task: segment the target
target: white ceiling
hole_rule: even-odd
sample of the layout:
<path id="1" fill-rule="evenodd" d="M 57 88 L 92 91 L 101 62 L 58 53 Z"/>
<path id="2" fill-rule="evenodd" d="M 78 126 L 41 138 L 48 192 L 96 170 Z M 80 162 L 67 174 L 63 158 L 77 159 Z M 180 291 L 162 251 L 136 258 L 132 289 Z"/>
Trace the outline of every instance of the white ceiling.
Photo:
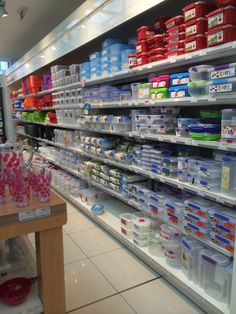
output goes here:
<path id="1" fill-rule="evenodd" d="M 86 0 L 6 0 L 6 9 L 8 13 L 8 17 L 0 18 L 0 58 L 12 58 L 17 59 L 22 56 L 35 45 L 45 36 L 51 31 Z M 20 8 L 25 7 L 27 8 L 25 18 L 21 21 L 18 13 Z"/>

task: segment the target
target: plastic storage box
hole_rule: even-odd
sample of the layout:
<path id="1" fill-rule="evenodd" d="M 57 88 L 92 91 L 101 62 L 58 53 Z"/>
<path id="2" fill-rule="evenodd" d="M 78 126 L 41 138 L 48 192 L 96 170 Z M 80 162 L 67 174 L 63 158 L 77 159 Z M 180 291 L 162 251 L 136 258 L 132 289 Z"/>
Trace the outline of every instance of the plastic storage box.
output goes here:
<path id="1" fill-rule="evenodd" d="M 209 215 L 210 221 L 212 225 L 220 225 L 229 230 L 234 234 L 235 234 L 236 226 L 236 211 L 232 209 L 231 209 L 223 208 L 225 209 L 221 209 L 215 210 L 213 209 L 209 211 Z"/>
<path id="2" fill-rule="evenodd" d="M 209 76 L 209 71 L 212 70 L 212 65 L 201 65 L 197 66 L 194 66 L 190 68 L 189 69 L 189 73 L 191 81 L 203 81 L 208 80 Z"/>
<path id="3" fill-rule="evenodd" d="M 206 86 L 206 91 L 208 94 L 216 96 L 217 94 L 228 93 L 226 94 L 235 93 L 236 91 L 236 77 L 232 77 L 234 78 L 220 79 L 218 79 L 211 81 L 208 82 Z"/>
<path id="4" fill-rule="evenodd" d="M 203 17 L 198 18 L 193 20 L 188 21 L 190 22 L 185 23 L 185 31 L 186 37 L 193 36 L 193 35 L 206 34 L 204 33 L 208 31 L 207 19 Z"/>
<path id="5" fill-rule="evenodd" d="M 185 43 L 185 51 L 186 53 L 191 52 L 198 50 L 200 50 L 206 48 L 207 45 L 206 36 L 202 34 L 197 34 L 199 35 L 194 35 L 186 38 Z"/>
<path id="6" fill-rule="evenodd" d="M 183 223 L 185 232 L 187 233 L 195 236 L 202 240 L 210 238 L 209 237 L 209 230 L 198 227 L 197 226 L 193 224 L 188 222 L 189 221 L 184 220 Z"/>
<path id="7" fill-rule="evenodd" d="M 170 84 L 171 86 L 184 85 L 188 84 L 190 80 L 189 77 L 189 73 L 187 72 L 183 72 L 181 73 L 171 74 L 170 77 Z"/>
<path id="8" fill-rule="evenodd" d="M 207 37 L 207 46 L 210 47 L 222 44 L 236 40 L 236 26 L 234 25 L 228 24 L 226 25 L 220 26 L 210 30 L 206 33 Z"/>
<path id="9" fill-rule="evenodd" d="M 185 207 L 186 210 L 200 217 L 207 218 L 208 216 L 208 212 L 214 208 L 216 208 L 216 209 L 220 207 L 220 205 L 209 201 L 205 199 L 199 198 L 195 198 L 192 200 L 188 200 L 184 201 Z"/>
<path id="10" fill-rule="evenodd" d="M 230 24 L 235 25 L 236 23 L 235 19 L 236 13 L 236 8 L 232 6 L 228 6 L 226 7 L 220 8 L 218 9 L 213 11 L 207 15 L 208 23 L 208 30 L 223 25 Z"/>
<path id="11" fill-rule="evenodd" d="M 220 79 L 225 78 L 235 77 L 236 75 L 236 63 L 232 63 L 228 64 L 218 65 L 212 67 L 209 69 L 209 73 L 208 75 L 210 80 Z"/>
<path id="12" fill-rule="evenodd" d="M 183 24 L 184 22 L 184 17 L 181 15 L 177 15 L 179 16 L 176 16 L 167 20 L 165 23 L 167 30 L 170 30 L 168 29 L 175 27 L 173 26 L 178 26 Z"/>
<path id="13" fill-rule="evenodd" d="M 188 97 L 189 96 L 188 87 L 187 85 L 182 85 L 178 86 L 173 86 L 169 88 L 169 92 L 170 98 L 171 98 Z"/>
<path id="14" fill-rule="evenodd" d="M 199 242 L 195 240 L 190 237 L 184 237 L 181 242 L 181 267 L 183 272 L 188 279 L 196 284 L 199 282 L 199 259 L 200 251 L 204 249 L 204 248 Z"/>
<path id="15" fill-rule="evenodd" d="M 222 173 L 221 188 L 221 192 L 230 196 L 235 196 L 236 190 L 236 157 L 232 156 L 225 156 L 224 158 L 223 156 L 222 167 Z"/>
<path id="16" fill-rule="evenodd" d="M 200 285 L 203 289 L 205 293 L 211 296 L 219 301 L 225 301 L 229 298 L 226 295 L 227 280 L 227 276 L 225 276 L 226 272 L 226 268 L 230 265 L 230 259 L 223 255 L 211 250 L 206 249 L 200 252 Z"/>
<path id="17" fill-rule="evenodd" d="M 144 40 L 154 35 L 155 33 L 154 29 L 151 27 L 147 26 L 143 26 L 137 29 L 138 36 L 138 40 Z"/>
<path id="18" fill-rule="evenodd" d="M 153 89 L 158 88 L 165 88 L 169 87 L 170 80 L 170 76 L 168 75 L 164 75 L 156 77 L 155 77 L 150 80 L 150 81 L 152 84 Z"/>
<path id="19" fill-rule="evenodd" d="M 185 32 L 185 25 L 178 25 L 176 26 L 175 26 L 171 28 L 168 29 L 168 32 L 169 36 L 180 33 Z"/>
<path id="20" fill-rule="evenodd" d="M 183 10 L 185 22 L 190 20 L 198 18 L 203 17 L 213 10 L 215 9 L 215 5 L 211 3 L 203 2 L 205 1 L 199 1 L 192 3 L 183 8 Z"/>

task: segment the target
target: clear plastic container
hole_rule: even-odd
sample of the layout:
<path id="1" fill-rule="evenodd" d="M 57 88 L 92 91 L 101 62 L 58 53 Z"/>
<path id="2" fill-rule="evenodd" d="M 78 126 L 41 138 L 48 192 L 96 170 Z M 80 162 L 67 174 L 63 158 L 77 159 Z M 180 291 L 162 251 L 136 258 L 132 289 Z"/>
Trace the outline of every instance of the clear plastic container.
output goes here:
<path id="1" fill-rule="evenodd" d="M 139 232 L 148 232 L 150 227 L 150 220 L 145 218 L 138 218 L 133 221 L 134 227 L 134 231 Z"/>
<path id="2" fill-rule="evenodd" d="M 211 230 L 216 233 L 216 234 L 221 236 L 233 242 L 235 242 L 235 232 L 233 232 L 230 230 L 219 224 L 211 224 Z"/>
<path id="3" fill-rule="evenodd" d="M 234 78 L 218 79 L 211 81 L 209 81 L 206 85 L 206 92 L 207 94 L 215 97 L 220 94 L 224 94 L 223 93 L 228 95 L 232 94 L 236 92 L 236 77 L 232 77 Z"/>
<path id="4" fill-rule="evenodd" d="M 178 163 L 177 164 L 177 168 L 180 170 L 187 170 L 188 168 L 188 162 L 189 158 L 185 157 L 178 157 L 177 159 Z"/>
<path id="5" fill-rule="evenodd" d="M 221 302 L 227 301 L 228 297 L 226 294 L 227 280 L 227 276 L 225 276 L 226 270 L 230 263 L 230 259 L 227 257 L 213 250 L 205 249 L 200 252 L 200 285 L 203 289 L 205 293 L 211 296 L 215 299 Z"/>
<path id="6" fill-rule="evenodd" d="M 149 245 L 149 241 L 147 240 L 139 240 L 135 238 L 133 238 L 133 242 L 136 246 L 141 247 L 145 247 Z"/>
<path id="7" fill-rule="evenodd" d="M 126 229 L 126 228 L 122 226 L 121 229 L 121 234 L 127 238 L 129 239 L 133 239 L 133 230 Z"/>
<path id="8" fill-rule="evenodd" d="M 200 189 L 208 191 L 215 192 L 220 190 L 220 177 L 218 177 L 213 179 L 207 178 L 198 178 L 197 181 L 197 185 Z"/>
<path id="9" fill-rule="evenodd" d="M 224 109 L 226 110 L 222 110 L 221 132 L 221 138 L 229 142 L 236 142 L 236 110 L 234 109 Z"/>
<path id="10" fill-rule="evenodd" d="M 221 187 L 221 192 L 230 196 L 235 196 L 236 190 L 236 157 L 230 156 L 225 156 L 224 158 L 223 156 L 222 167 Z"/>
<path id="11" fill-rule="evenodd" d="M 181 246 L 180 241 L 172 242 L 174 241 L 165 241 L 164 244 L 164 254 L 166 258 L 166 262 L 170 265 L 174 267 L 179 268 L 181 265 Z"/>
<path id="12" fill-rule="evenodd" d="M 204 249 L 204 248 L 199 242 L 195 240 L 190 237 L 184 237 L 181 242 L 181 267 L 183 272 L 188 279 L 196 284 L 198 284 L 199 280 L 199 257 L 200 251 Z"/>
<path id="13" fill-rule="evenodd" d="M 212 65 L 198 65 L 200 66 L 196 66 L 189 68 L 189 72 L 191 81 L 203 81 L 208 80 L 209 74 L 209 70 L 213 69 L 212 68 Z"/>
<path id="14" fill-rule="evenodd" d="M 190 95 L 190 96 L 194 97 L 203 96 L 206 94 L 206 85 L 208 81 L 204 81 L 203 80 L 199 81 L 193 81 L 188 83 L 188 91 Z"/>
<path id="15" fill-rule="evenodd" d="M 176 168 L 177 167 L 177 163 L 178 161 L 177 157 L 163 157 L 162 162 L 163 160 L 163 165 L 166 167 Z"/>
<path id="16" fill-rule="evenodd" d="M 210 221 L 212 225 L 220 225 L 228 229 L 233 233 L 235 233 L 236 227 L 236 211 L 233 209 L 224 208 L 222 208 L 217 209 L 213 209 L 209 211 L 209 215 Z"/>
<path id="17" fill-rule="evenodd" d="M 157 232 L 149 233 L 149 253 L 157 257 L 163 257 L 164 255 L 164 249 L 163 242 L 160 236 L 160 234 L 157 230 Z"/>
<path id="18" fill-rule="evenodd" d="M 121 224 L 125 226 L 126 229 L 128 229 L 132 230 L 133 228 L 133 222 L 137 217 L 134 215 L 130 213 L 124 213 L 126 214 L 122 214 L 118 217 L 120 217 Z"/>
<path id="19" fill-rule="evenodd" d="M 204 228 L 209 229 L 210 227 L 210 222 L 209 218 L 199 217 L 200 216 L 193 214 L 195 213 L 191 213 L 188 211 L 184 211 L 184 219 L 189 222 L 201 228 Z"/>
<path id="20" fill-rule="evenodd" d="M 217 65 L 212 67 L 209 69 L 208 78 L 211 80 L 227 78 L 236 76 L 236 63 L 231 63 L 229 64 Z"/>
<path id="21" fill-rule="evenodd" d="M 177 169 L 175 168 L 162 167 L 162 175 L 166 177 L 175 178 L 177 177 Z"/>
<path id="22" fill-rule="evenodd" d="M 149 234 L 149 232 L 139 232 L 135 230 L 133 232 L 133 239 L 139 240 L 141 241 L 148 240 Z"/>
<path id="23" fill-rule="evenodd" d="M 187 170 L 179 170 L 178 168 L 177 172 L 178 176 L 178 180 L 181 182 L 188 182 L 188 174 Z"/>
<path id="24" fill-rule="evenodd" d="M 225 249 L 231 253 L 234 253 L 234 243 L 236 243 L 232 241 L 212 231 L 210 232 L 210 236 L 211 242 L 212 242 L 217 245 Z"/>
<path id="25" fill-rule="evenodd" d="M 183 223 L 184 229 L 187 234 L 190 234 L 195 236 L 199 238 L 200 239 L 204 240 L 209 238 L 209 230 L 198 227 L 197 226 L 193 224 L 188 222 L 189 221 L 184 220 Z"/>

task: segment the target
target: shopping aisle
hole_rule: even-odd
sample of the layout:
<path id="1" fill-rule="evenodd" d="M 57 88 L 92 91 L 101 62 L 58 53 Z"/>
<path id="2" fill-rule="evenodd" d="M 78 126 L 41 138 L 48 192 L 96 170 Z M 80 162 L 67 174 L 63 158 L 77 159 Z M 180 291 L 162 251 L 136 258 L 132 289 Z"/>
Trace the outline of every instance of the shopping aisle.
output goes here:
<path id="1" fill-rule="evenodd" d="M 67 202 L 68 216 L 68 223 L 64 227 L 64 250 L 65 270 L 66 292 L 66 307 L 68 313 L 77 314 L 131 314 L 135 313 L 140 314 L 170 314 L 174 313 L 189 314 L 204 313 L 157 274 L 149 268 L 141 261 L 123 247 L 115 240 L 89 219 L 68 203 Z"/>

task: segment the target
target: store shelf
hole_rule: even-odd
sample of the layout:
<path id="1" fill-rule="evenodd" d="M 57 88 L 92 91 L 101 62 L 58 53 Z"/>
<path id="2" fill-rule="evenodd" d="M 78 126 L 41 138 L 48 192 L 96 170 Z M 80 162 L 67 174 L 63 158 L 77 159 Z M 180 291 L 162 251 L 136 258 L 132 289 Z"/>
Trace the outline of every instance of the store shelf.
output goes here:
<path id="1" fill-rule="evenodd" d="M 220 302 L 205 294 L 203 290 L 197 285 L 187 279 L 180 269 L 173 268 L 167 264 L 164 257 L 156 257 L 150 254 L 147 247 L 141 248 L 136 246 L 132 241 L 125 238 L 120 231 L 120 222 L 119 215 L 124 213 L 124 208 L 118 202 L 106 200 L 104 202 L 105 208 L 106 210 L 104 214 L 97 216 L 92 213 L 89 206 L 61 191 L 54 188 L 54 190 L 70 202 L 76 207 L 93 220 L 108 232 L 139 257 L 147 264 L 163 276 L 193 301 L 204 309 L 208 314 L 217 314 L 221 313 L 228 314 L 229 311 L 225 303 Z M 126 210 L 126 212 L 132 212 L 132 208 Z"/>

